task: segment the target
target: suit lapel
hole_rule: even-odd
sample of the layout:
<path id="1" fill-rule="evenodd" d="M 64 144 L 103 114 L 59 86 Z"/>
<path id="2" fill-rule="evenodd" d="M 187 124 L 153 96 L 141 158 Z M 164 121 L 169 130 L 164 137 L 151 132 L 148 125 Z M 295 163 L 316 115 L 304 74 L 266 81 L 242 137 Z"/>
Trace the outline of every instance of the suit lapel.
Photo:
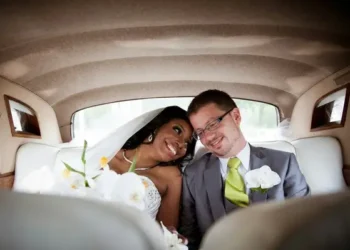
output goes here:
<path id="1" fill-rule="evenodd" d="M 257 148 L 250 145 L 251 150 L 250 159 L 250 170 L 258 169 L 264 165 L 267 165 L 267 160 L 264 154 Z M 267 200 L 267 193 L 264 193 L 253 191 L 250 190 L 249 195 L 249 199 L 251 203 L 263 202 L 263 201 Z"/>
<path id="2" fill-rule="evenodd" d="M 216 220 L 224 215 L 225 215 L 225 210 L 223 202 L 222 191 L 222 178 L 220 170 L 220 162 L 218 158 L 213 155 L 211 155 L 209 161 L 207 162 L 206 169 L 204 173 L 204 180 L 205 186 L 208 196 L 210 206 L 211 210 L 214 220 Z"/>

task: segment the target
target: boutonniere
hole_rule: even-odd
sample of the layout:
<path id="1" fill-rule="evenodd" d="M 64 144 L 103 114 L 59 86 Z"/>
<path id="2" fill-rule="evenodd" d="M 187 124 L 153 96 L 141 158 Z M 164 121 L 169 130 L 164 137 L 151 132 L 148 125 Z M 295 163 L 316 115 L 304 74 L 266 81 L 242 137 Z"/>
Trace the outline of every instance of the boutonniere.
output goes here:
<path id="1" fill-rule="evenodd" d="M 276 172 L 272 171 L 270 167 L 266 165 L 265 165 L 260 168 L 252 170 L 247 172 L 244 177 L 246 185 L 246 187 L 253 191 L 258 191 L 264 193 L 265 193 L 269 190 L 268 189 L 274 186 L 279 184 L 281 182 L 281 178 L 280 177 Z"/>

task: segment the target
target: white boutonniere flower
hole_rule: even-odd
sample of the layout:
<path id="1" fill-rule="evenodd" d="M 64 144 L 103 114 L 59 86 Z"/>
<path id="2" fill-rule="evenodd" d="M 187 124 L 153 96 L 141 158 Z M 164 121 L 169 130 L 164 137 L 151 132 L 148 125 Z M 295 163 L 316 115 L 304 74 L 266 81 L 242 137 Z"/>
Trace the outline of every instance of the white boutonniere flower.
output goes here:
<path id="1" fill-rule="evenodd" d="M 252 190 L 253 191 L 259 191 L 263 193 L 267 192 L 268 189 L 274 186 L 279 184 L 281 182 L 281 178 L 280 177 L 276 172 L 272 171 L 270 167 L 266 165 L 265 165 L 260 168 L 249 171 L 248 171 L 244 177 L 246 185 L 246 187 Z"/>

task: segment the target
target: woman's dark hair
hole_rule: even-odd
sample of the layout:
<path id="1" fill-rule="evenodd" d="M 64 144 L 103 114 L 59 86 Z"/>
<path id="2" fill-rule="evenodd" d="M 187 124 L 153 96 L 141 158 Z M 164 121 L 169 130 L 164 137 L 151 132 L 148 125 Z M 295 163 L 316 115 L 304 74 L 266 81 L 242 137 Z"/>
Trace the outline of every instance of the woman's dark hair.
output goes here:
<path id="1" fill-rule="evenodd" d="M 190 122 L 187 116 L 187 112 L 181 108 L 177 106 L 169 106 L 159 113 L 156 117 L 137 132 L 126 141 L 122 148 L 122 149 L 126 150 L 135 149 L 140 145 L 144 143 L 145 139 L 152 135 L 152 141 L 148 143 L 153 143 L 155 137 L 156 137 L 158 129 L 165 124 L 169 122 L 174 119 L 180 119 L 184 120 L 190 124 Z M 174 161 L 168 162 L 162 162 L 157 165 L 164 166 L 170 166 L 172 165 L 181 167 L 193 159 L 196 141 L 191 137 L 190 141 L 187 146 L 186 154 L 182 157 Z"/>

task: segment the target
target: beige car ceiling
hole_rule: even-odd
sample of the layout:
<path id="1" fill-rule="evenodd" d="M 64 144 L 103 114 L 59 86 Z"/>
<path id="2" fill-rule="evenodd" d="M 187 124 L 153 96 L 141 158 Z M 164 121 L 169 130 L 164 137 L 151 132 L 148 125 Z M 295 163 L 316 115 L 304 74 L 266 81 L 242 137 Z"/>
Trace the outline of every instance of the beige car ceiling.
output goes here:
<path id="1" fill-rule="evenodd" d="M 112 101 L 148 97 L 175 96 L 192 96 L 206 88 L 215 87 L 227 90 L 233 96 L 267 101 L 280 106 L 284 116 L 289 117 L 297 98 L 321 80 L 350 65 L 350 21 L 346 2 L 322 1 L 221 1 L 192 0 L 107 1 L 76 0 L 72 1 L 1 1 L 0 6 L 0 76 L 19 84 L 42 98 L 55 109 L 60 126 L 68 124 L 72 113 L 77 109 Z"/>

